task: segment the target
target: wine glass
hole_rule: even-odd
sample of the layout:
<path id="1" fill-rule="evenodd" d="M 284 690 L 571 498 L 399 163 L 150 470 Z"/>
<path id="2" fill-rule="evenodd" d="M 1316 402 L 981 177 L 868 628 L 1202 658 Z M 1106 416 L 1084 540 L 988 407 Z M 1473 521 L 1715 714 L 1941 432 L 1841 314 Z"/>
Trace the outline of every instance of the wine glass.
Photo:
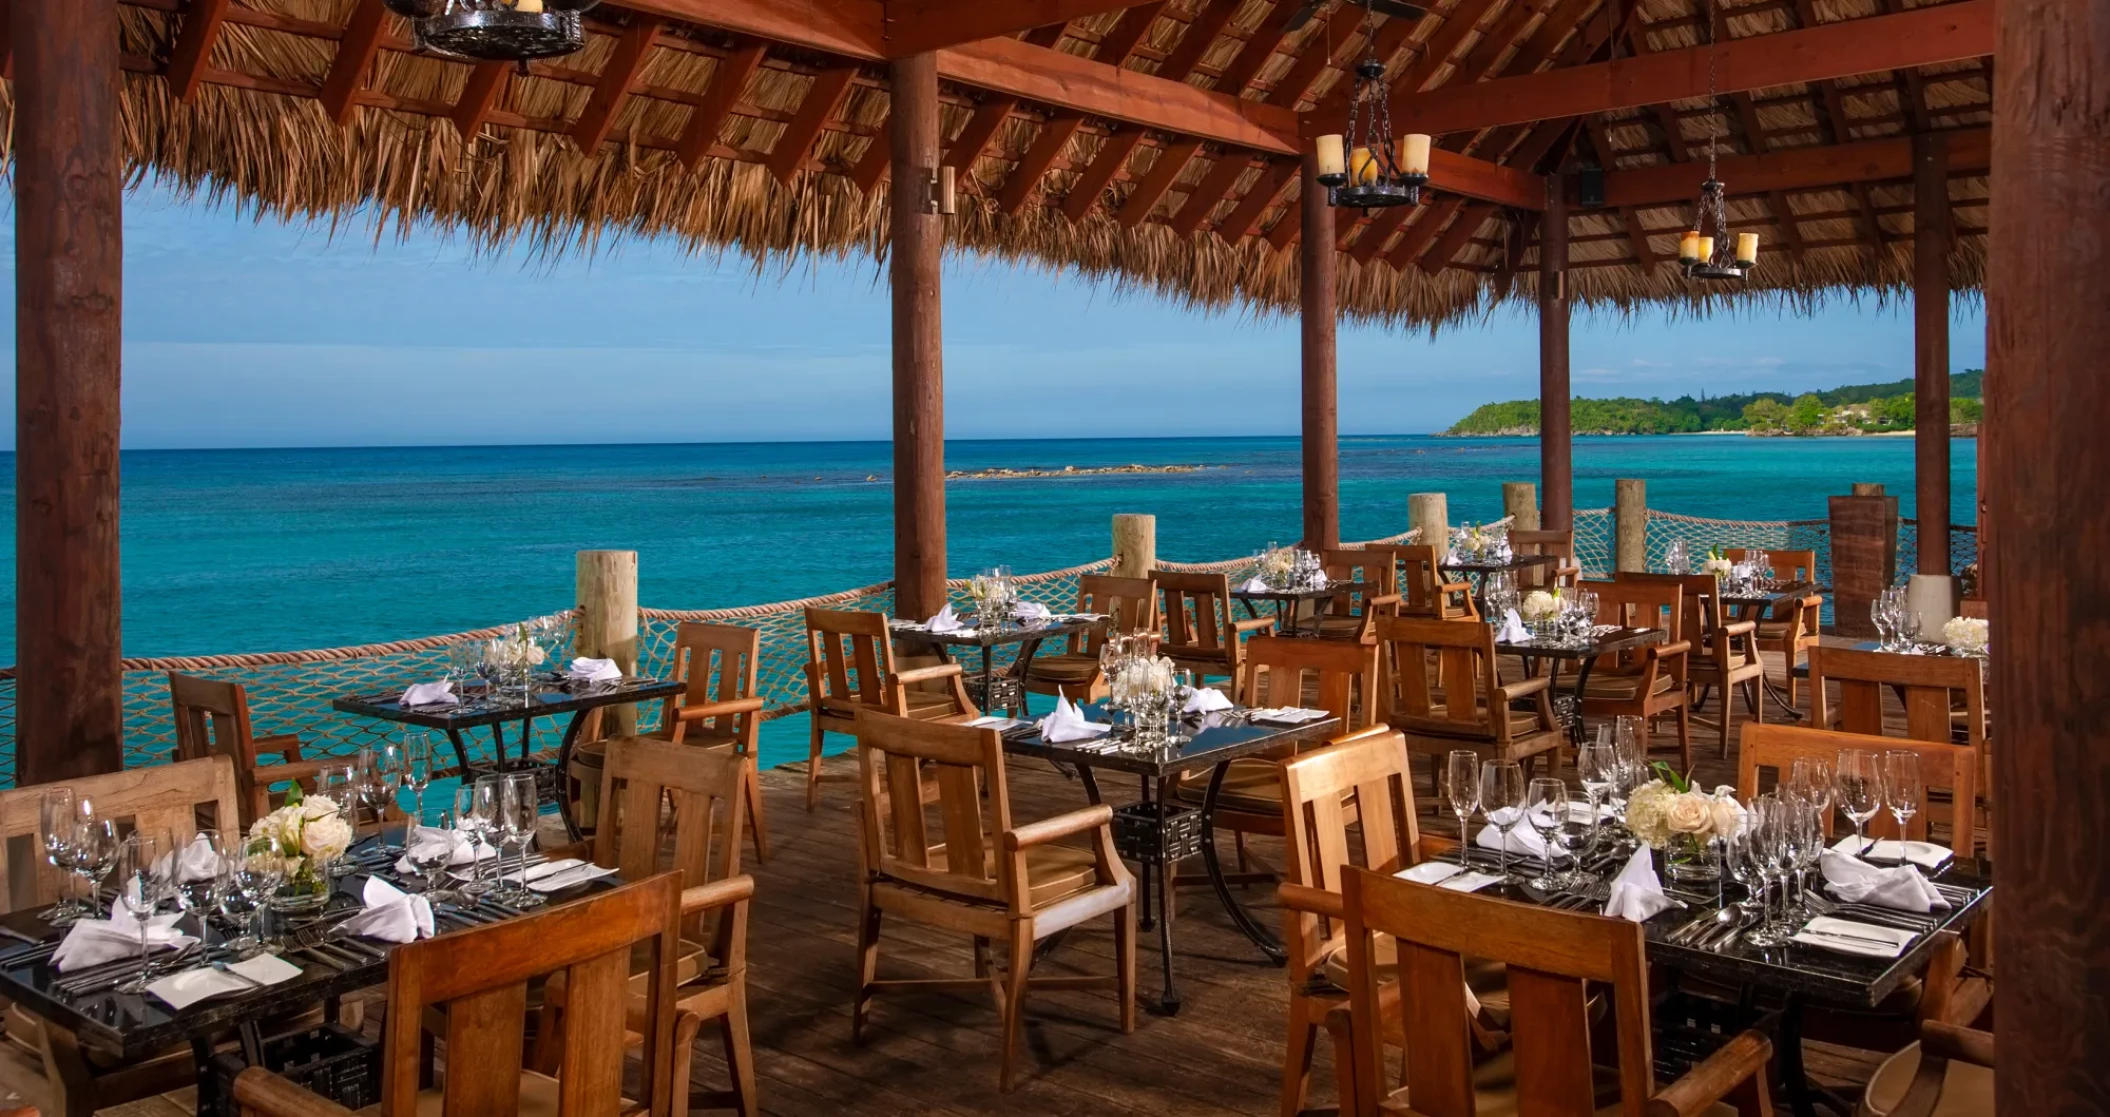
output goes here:
<path id="1" fill-rule="evenodd" d="M 1453 750 L 1447 756 L 1447 776 L 1448 798 L 1452 811 L 1459 821 L 1459 840 L 1458 853 L 1460 866 L 1467 864 L 1467 850 L 1472 841 L 1468 828 L 1469 820 L 1480 806 L 1479 765 L 1479 754 L 1472 750 Z"/>
<path id="2" fill-rule="evenodd" d="M 116 865 L 121 843 L 115 820 L 99 817 L 92 800 L 84 797 L 76 799 L 75 824 L 69 849 L 72 869 L 86 884 L 86 911 L 83 918 L 99 918 L 101 913 L 99 895 L 103 881 Z"/>
<path id="3" fill-rule="evenodd" d="M 1541 841 L 1543 871 L 1540 876 L 1528 882 L 1533 887 L 1549 893 L 1559 889 L 1561 882 L 1554 869 L 1555 852 L 1558 847 L 1556 839 L 1569 811 L 1568 791 L 1563 780 L 1550 776 L 1530 779 L 1526 794 L 1524 820 Z"/>
<path id="4" fill-rule="evenodd" d="M 1811 804 L 1816 811 L 1822 828 L 1828 824 L 1834 799 L 1835 783 L 1830 764 L 1822 758 L 1805 756 L 1793 759 L 1786 786 L 1793 794 Z"/>
<path id="5" fill-rule="evenodd" d="M 118 992 L 141 995 L 159 975 L 150 930 L 159 914 L 177 905 L 179 895 L 174 868 L 176 856 L 169 834 L 136 830 L 123 844 L 119 857 L 119 875 L 122 883 L 115 903 L 123 903 L 138 923 L 141 965 L 135 974 L 115 987 Z"/>
<path id="6" fill-rule="evenodd" d="M 70 885 L 69 848 L 73 836 L 75 810 L 73 793 L 70 787 L 54 786 L 44 790 L 40 799 L 40 835 L 47 862 L 60 872 L 62 883 Z M 82 907 L 69 895 L 71 887 L 63 888 L 60 900 L 47 910 L 43 918 L 54 926 L 70 925 L 81 917 Z"/>
<path id="7" fill-rule="evenodd" d="M 226 944 L 242 958 L 253 957 L 264 949 L 264 924 L 271 898 L 283 882 L 283 862 L 275 853 L 264 849 L 252 850 L 247 843 L 237 843 L 226 855 L 227 877 L 231 887 L 221 895 L 221 913 L 232 919 L 238 911 L 230 911 L 232 898 L 238 894 L 244 906 L 240 913 L 246 915 L 244 930 Z"/>
<path id="8" fill-rule="evenodd" d="M 420 883 L 422 893 L 432 902 L 445 902 L 454 898 L 452 891 L 440 888 L 455 851 L 455 817 L 452 811 L 443 810 L 432 833 L 421 836 L 414 830 L 407 832 L 404 856 Z"/>
<path id="9" fill-rule="evenodd" d="M 422 825 L 425 816 L 424 795 L 432 780 L 432 741 L 429 732 L 416 731 L 403 734 L 400 747 L 402 756 L 401 783 L 413 793 L 416 813 L 415 824 Z"/>
<path id="10" fill-rule="evenodd" d="M 174 846 L 170 856 L 176 861 L 173 872 L 180 899 L 185 909 L 201 913 L 200 918 L 215 905 L 215 892 L 222 878 L 224 861 L 221 836 L 217 830 L 206 828 L 197 830 L 189 842 Z M 195 856 L 202 844 L 205 858 Z"/>
<path id="11" fill-rule="evenodd" d="M 503 831 L 509 843 L 518 846 L 520 853 L 520 879 L 517 891 L 508 889 L 509 901 L 519 907 L 535 907 L 544 903 L 546 899 L 526 886 L 527 853 L 535 838 L 540 814 L 540 801 L 534 772 L 515 772 L 506 774 L 501 790 L 501 811 Z"/>
<path id="12" fill-rule="evenodd" d="M 375 813 L 375 822 L 378 827 L 385 823 L 387 808 L 394 807 L 400 812 L 400 790 L 403 784 L 407 759 L 402 744 L 390 741 L 379 750 L 377 767 L 372 771 L 370 788 L 373 800 L 371 806 Z M 383 846 L 388 852 L 399 852 L 394 846 Z"/>
<path id="13" fill-rule="evenodd" d="M 1510 833 L 1522 820 L 1526 786 L 1521 765 L 1514 761 L 1488 761 L 1481 766 L 1479 806 L 1498 833 L 1500 841 L 1499 875 L 1505 883 L 1511 880 L 1507 867 Z"/>
<path id="14" fill-rule="evenodd" d="M 465 691 L 469 680 L 476 677 L 480 652 L 478 644 L 472 641 L 456 641 L 447 645 L 447 666 L 445 678 L 454 687 L 456 694 L 466 702 Z"/>
<path id="15" fill-rule="evenodd" d="M 1609 726 L 1598 726 L 1597 741 L 1583 743 L 1578 749 L 1577 764 L 1579 781 L 1594 804 L 1606 801 L 1615 781 L 1617 758 Z"/>
<path id="16" fill-rule="evenodd" d="M 1777 795 L 1764 795 L 1753 801 L 1749 806 L 1739 854 L 1744 863 L 1738 878 L 1745 880 L 1754 888 L 1762 914 L 1757 924 L 1744 934 L 1744 940 L 1751 945 L 1766 948 L 1780 945 L 1784 940 L 1779 933 L 1779 924 L 1773 916 L 1773 898 L 1781 890 L 1774 885 L 1780 878 L 1780 868 L 1783 863 L 1781 840 L 1784 824 Z"/>
<path id="17" fill-rule="evenodd" d="M 1909 750 L 1888 750 L 1881 756 L 1883 799 L 1897 822 L 1900 841 L 1904 840 L 1909 820 L 1920 810 L 1924 797 L 1924 787 L 1921 774 L 1918 754 Z"/>
<path id="18" fill-rule="evenodd" d="M 495 822 L 498 816 L 499 785 L 496 776 L 479 776 L 474 781 L 459 786 L 454 797 L 453 814 L 456 827 L 470 840 L 472 855 L 469 879 L 459 891 L 465 895 L 481 895 L 493 887 L 482 879 L 482 848 L 492 843 Z"/>
<path id="19" fill-rule="evenodd" d="M 1835 766 L 1836 800 L 1840 809 L 1847 814 L 1855 829 L 1854 855 L 1858 856 L 1865 851 L 1869 843 L 1865 836 L 1865 826 L 1882 808 L 1884 801 L 1880 759 L 1875 752 L 1857 749 L 1846 749 L 1839 752 Z"/>

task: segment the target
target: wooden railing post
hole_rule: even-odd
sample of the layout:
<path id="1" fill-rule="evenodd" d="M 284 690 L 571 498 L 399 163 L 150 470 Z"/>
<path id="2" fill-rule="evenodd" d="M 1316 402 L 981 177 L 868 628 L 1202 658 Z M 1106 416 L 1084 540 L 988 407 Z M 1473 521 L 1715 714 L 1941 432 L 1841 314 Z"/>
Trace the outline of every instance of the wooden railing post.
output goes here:
<path id="1" fill-rule="evenodd" d="M 1505 516 L 1513 518 L 1513 529 L 1518 530 L 1534 531 L 1540 529 L 1541 519 L 1537 501 L 1536 484 L 1529 482 L 1504 482 L 1501 487 Z"/>
<path id="2" fill-rule="evenodd" d="M 1155 516 L 1148 514 L 1115 514 L 1112 518 L 1112 554 L 1114 562 L 1110 572 L 1115 577 L 1146 578 L 1156 565 Z"/>
<path id="3" fill-rule="evenodd" d="M 576 584 L 578 612 L 574 655 L 614 660 L 626 675 L 636 675 L 639 655 L 638 556 L 636 551 L 594 550 L 576 553 Z M 635 705 L 612 707 L 603 716 L 603 733 L 609 736 L 634 734 L 636 727 Z"/>
<path id="4" fill-rule="evenodd" d="M 1829 501 L 1831 572 L 1834 610 L 1833 631 L 1844 636 L 1870 636 L 1876 634 L 1869 610 L 1875 596 L 1895 583 L 1899 500 L 1885 495 L 1832 496 Z"/>
<path id="5" fill-rule="evenodd" d="M 1638 479 L 1617 479 L 1615 483 L 1615 509 L 1614 570 L 1643 572 L 1648 569 L 1647 554 L 1647 526 L 1646 481 Z"/>
<path id="6" fill-rule="evenodd" d="M 1438 548 L 1439 558 L 1448 544 L 1449 528 L 1447 513 L 1447 494 L 1442 492 L 1409 494 L 1409 527 L 1421 529 L 1420 543 Z"/>

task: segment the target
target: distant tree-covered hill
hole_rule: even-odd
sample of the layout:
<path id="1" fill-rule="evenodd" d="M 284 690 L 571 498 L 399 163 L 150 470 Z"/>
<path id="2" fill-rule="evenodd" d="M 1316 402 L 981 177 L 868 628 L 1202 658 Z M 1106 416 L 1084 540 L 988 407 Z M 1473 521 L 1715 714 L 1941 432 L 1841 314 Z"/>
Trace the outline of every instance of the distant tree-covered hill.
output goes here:
<path id="1" fill-rule="evenodd" d="M 1743 430 L 1795 434 L 1912 429 L 1914 382 L 1906 380 L 1883 384 L 1854 385 L 1798 396 L 1775 392 L 1677 398 L 1669 401 L 1626 397 L 1605 399 L 1577 398 L 1572 401 L 1572 430 L 1578 434 L 1636 435 Z M 1443 433 L 1464 436 L 1536 434 L 1539 424 L 1539 403 L 1536 399 L 1484 404 Z M 1952 422 L 1975 422 L 1979 418 L 1983 370 L 1973 369 L 1951 376 Z"/>

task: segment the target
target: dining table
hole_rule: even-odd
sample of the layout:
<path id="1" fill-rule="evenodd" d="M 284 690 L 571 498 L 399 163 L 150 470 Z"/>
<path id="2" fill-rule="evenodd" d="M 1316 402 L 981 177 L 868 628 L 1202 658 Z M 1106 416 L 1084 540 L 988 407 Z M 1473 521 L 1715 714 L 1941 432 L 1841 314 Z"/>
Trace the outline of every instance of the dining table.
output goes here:
<path id="1" fill-rule="evenodd" d="M 1055 743 L 1044 739 L 1039 723 L 986 719 L 1000 729 L 1006 753 L 1049 760 L 1067 772 L 1075 772 L 1091 804 L 1104 802 L 1099 774 L 1136 776 L 1140 798 L 1113 811 L 1115 845 L 1124 858 L 1139 863 L 1140 930 L 1158 932 L 1164 986 L 1153 1007 L 1165 1015 L 1177 1014 L 1182 1003 L 1174 978 L 1173 897 L 1178 863 L 1199 852 L 1213 890 L 1235 926 L 1275 965 L 1287 958 L 1280 940 L 1245 909 L 1231 888 L 1215 848 L 1213 828 L 1225 777 L 1233 761 L 1327 739 L 1339 733 L 1342 722 L 1328 713 L 1287 724 L 1257 720 L 1254 710 L 1236 708 L 1183 717 L 1162 742 L 1140 742 L 1132 726 L 1119 725 L 1103 738 Z M 1210 774 L 1198 807 L 1178 802 L 1182 778 L 1206 770 Z M 1078 705 L 1086 720 L 1107 725 L 1111 718 L 1104 701 Z"/>
<path id="2" fill-rule="evenodd" d="M 1789 580 L 1763 580 L 1756 583 L 1735 587 L 1721 586 L 1718 598 L 1729 620 L 1787 620 L 1792 611 L 1800 608 L 1805 598 L 1830 592 L 1828 587 L 1808 582 Z M 1761 689 L 1788 718 L 1799 722 L 1804 716 L 1788 698 L 1784 689 L 1767 674 L 1762 673 L 1759 680 Z"/>
<path id="3" fill-rule="evenodd" d="M 1249 618 L 1258 618 L 1257 606 L 1262 603 L 1271 603 L 1277 621 L 1275 634 L 1285 636 L 1316 636 L 1319 632 L 1316 607 L 1311 610 L 1312 622 L 1308 628 L 1302 625 L 1307 606 L 1334 599 L 1343 594 L 1374 593 L 1376 589 L 1363 583 L 1345 582 L 1320 586 L 1268 588 L 1256 589 L 1234 586 L 1230 592 L 1231 598 L 1241 603 Z"/>
<path id="4" fill-rule="evenodd" d="M 1497 641 L 1495 648 L 1498 654 L 1515 655 L 1521 658 L 1527 677 L 1536 677 L 1543 660 L 1552 675 L 1550 686 L 1558 690 L 1561 664 L 1571 662 L 1577 664 L 1570 696 L 1565 696 L 1573 706 L 1572 717 L 1564 717 L 1573 743 L 1579 744 L 1585 739 L 1582 706 L 1585 687 L 1599 657 L 1618 654 L 1665 641 L 1664 631 L 1656 628 L 1599 625 L 1593 627 L 1589 635 L 1575 638 L 1528 638 L 1522 641 Z"/>
<path id="5" fill-rule="evenodd" d="M 1489 576 L 1501 573 L 1512 573 L 1547 566 L 1558 567 L 1562 560 L 1561 556 L 1554 554 L 1512 554 L 1504 558 L 1470 558 L 1447 556 L 1437 564 L 1441 571 L 1466 575 L 1472 583 L 1472 596 L 1481 616 L 1491 616 L 1486 596 L 1486 582 Z"/>
<path id="6" fill-rule="evenodd" d="M 1057 638 L 1082 636 L 1105 626 L 1111 618 L 1103 614 L 1077 613 L 1022 619 L 1007 619 L 1000 624 L 985 628 L 975 623 L 971 614 L 959 628 L 935 630 L 927 623 L 894 618 L 888 625 L 893 636 L 929 644 L 950 658 L 953 649 L 979 649 L 977 672 L 967 678 L 970 696 L 982 711 L 1001 710 L 1021 716 L 1026 712 L 1025 683 L 1032 662 L 1043 642 Z M 1017 649 L 1010 674 L 999 674 L 994 649 L 1015 645 Z"/>

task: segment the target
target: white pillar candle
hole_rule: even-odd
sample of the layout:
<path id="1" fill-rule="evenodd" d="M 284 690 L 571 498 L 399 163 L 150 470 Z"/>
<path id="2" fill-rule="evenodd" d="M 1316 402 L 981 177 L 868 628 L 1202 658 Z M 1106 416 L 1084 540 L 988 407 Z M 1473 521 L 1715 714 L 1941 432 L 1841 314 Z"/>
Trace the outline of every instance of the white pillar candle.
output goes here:
<path id="1" fill-rule="evenodd" d="M 1697 258 L 1704 262 L 1713 260 L 1715 248 L 1715 237 L 1701 235 L 1697 240 Z"/>
<path id="2" fill-rule="evenodd" d="M 1400 169 L 1404 174 L 1425 176 L 1429 173 L 1431 137 L 1425 134 L 1408 134 L 1399 141 L 1399 159 Z"/>
<path id="3" fill-rule="evenodd" d="M 1681 234 L 1679 249 L 1679 259 L 1684 262 L 1690 262 L 1697 261 L 1700 257 L 1699 245 L 1701 236 L 1695 231 L 1687 230 Z"/>
<path id="4" fill-rule="evenodd" d="M 1381 169 L 1377 160 L 1369 148 L 1359 147 L 1353 150 L 1350 161 L 1351 182 L 1356 185 L 1370 185 L 1377 181 Z"/>
<path id="5" fill-rule="evenodd" d="M 1735 259 L 1742 263 L 1755 263 L 1758 252 L 1758 235 L 1754 233 L 1740 233 L 1737 237 L 1737 242 Z"/>
<path id="6" fill-rule="evenodd" d="M 1320 175 L 1341 175 L 1345 173 L 1344 138 L 1340 135 L 1325 135 L 1317 137 L 1315 143 L 1317 168 Z"/>

